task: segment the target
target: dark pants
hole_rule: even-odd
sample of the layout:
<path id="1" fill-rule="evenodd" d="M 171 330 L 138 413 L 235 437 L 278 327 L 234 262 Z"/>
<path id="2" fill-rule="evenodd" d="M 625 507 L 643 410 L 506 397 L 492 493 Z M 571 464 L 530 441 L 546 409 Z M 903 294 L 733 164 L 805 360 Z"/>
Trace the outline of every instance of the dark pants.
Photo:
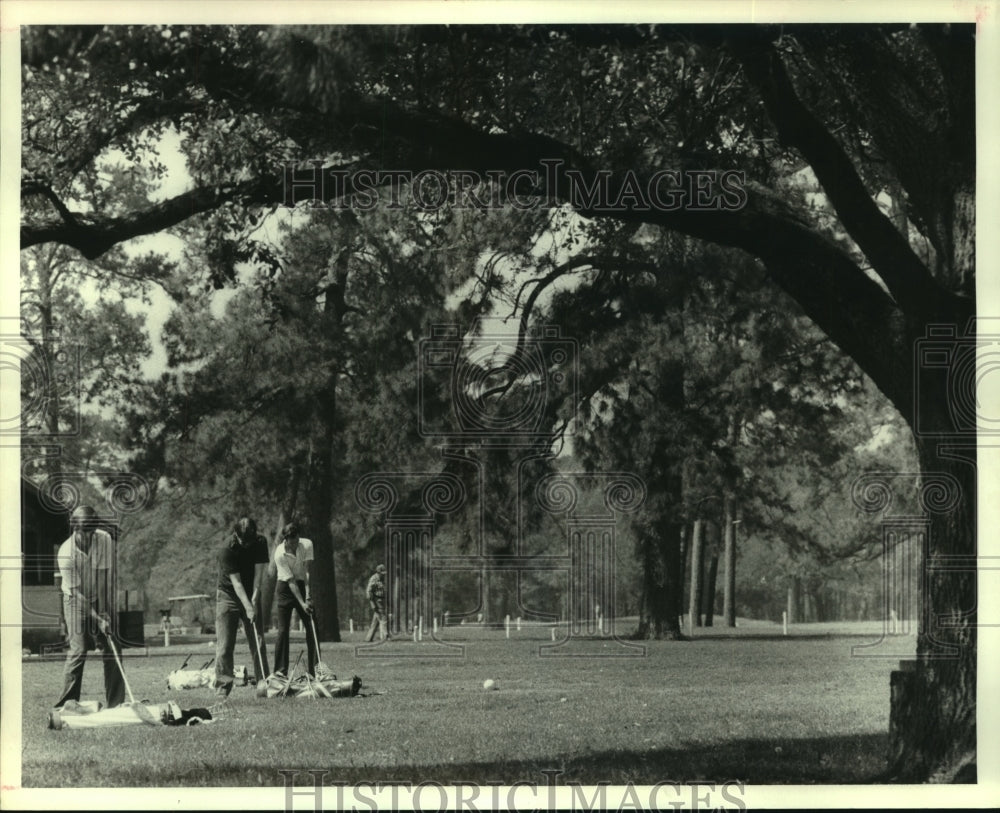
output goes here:
<path id="1" fill-rule="evenodd" d="M 365 640 L 369 642 L 373 641 L 375 636 L 376 630 L 380 630 L 380 639 L 384 640 L 389 637 L 387 617 L 383 605 L 372 602 L 371 604 L 373 613 L 372 621 L 367 635 Z"/>
<path id="2" fill-rule="evenodd" d="M 318 647 L 314 635 L 311 615 L 298 604 L 287 582 L 277 581 L 276 592 L 278 619 L 278 635 L 275 647 L 275 670 L 288 676 L 290 639 L 289 634 L 293 611 L 297 612 L 306 632 L 308 671 L 310 675 L 315 675 Z M 296 581 L 301 596 L 305 594 L 305 581 Z"/>
<path id="3" fill-rule="evenodd" d="M 87 650 L 100 646 L 103 665 L 105 695 L 107 709 L 121 705 L 125 697 L 125 691 L 123 678 L 106 636 L 100 631 L 88 610 L 84 611 L 63 596 L 63 604 L 69 644 L 69 648 L 64 670 L 64 689 L 55 707 L 60 707 L 69 700 L 79 701 L 81 696 L 82 679 Z"/>
<path id="4" fill-rule="evenodd" d="M 266 649 L 263 637 L 258 641 L 250 620 L 245 614 L 242 604 L 236 599 L 221 591 L 217 591 L 216 604 L 216 630 L 217 638 L 215 676 L 215 694 L 228 696 L 232 688 L 234 680 L 234 665 L 233 660 L 237 628 L 241 620 L 247 638 L 253 663 L 254 673 L 258 682 L 263 681 L 268 675 Z"/>

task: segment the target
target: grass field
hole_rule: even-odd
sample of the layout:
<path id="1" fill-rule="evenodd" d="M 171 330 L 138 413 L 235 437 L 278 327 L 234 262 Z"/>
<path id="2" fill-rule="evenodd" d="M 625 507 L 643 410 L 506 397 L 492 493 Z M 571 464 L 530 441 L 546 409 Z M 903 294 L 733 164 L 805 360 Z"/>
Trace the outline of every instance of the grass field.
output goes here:
<path id="1" fill-rule="evenodd" d="M 327 781 L 544 782 L 543 770 L 563 770 L 565 781 L 651 784 L 660 781 L 745 781 L 749 783 L 859 783 L 879 781 L 887 740 L 890 673 L 896 660 L 851 657 L 851 646 L 878 636 L 842 635 L 847 628 L 796 627 L 793 635 L 782 638 L 780 628 L 749 625 L 736 631 L 717 629 L 691 642 L 648 642 L 645 657 L 538 657 L 538 646 L 549 642 L 548 628 L 526 629 L 505 640 L 503 631 L 464 627 L 448 636 L 466 645 L 464 658 L 425 658 L 440 649 L 428 641 L 394 643 L 383 658 L 354 655 L 360 633 L 323 647 L 324 660 L 342 677 L 360 675 L 365 696 L 337 699 L 257 699 L 251 687 L 234 689 L 229 717 L 193 728 L 147 727 L 52 731 L 46 728 L 46 713 L 61 689 L 62 661 L 26 661 L 23 666 L 23 787 L 138 786 L 281 786 L 280 769 L 328 769 Z M 167 692 L 165 678 L 193 650 L 192 664 L 211 658 L 212 648 L 192 643 L 125 659 L 125 670 L 137 698 L 158 702 L 174 699 L 184 708 L 211 705 L 210 689 Z M 101 665 L 91 657 L 84 672 L 84 699 L 102 699 Z M 578 651 L 613 655 L 625 652 L 612 641 L 583 641 Z M 237 647 L 237 663 L 251 664 L 246 644 Z M 483 691 L 486 677 L 498 680 L 500 691 Z M 305 644 L 293 643 L 293 659 Z M 904 648 L 912 637 L 895 640 Z"/>

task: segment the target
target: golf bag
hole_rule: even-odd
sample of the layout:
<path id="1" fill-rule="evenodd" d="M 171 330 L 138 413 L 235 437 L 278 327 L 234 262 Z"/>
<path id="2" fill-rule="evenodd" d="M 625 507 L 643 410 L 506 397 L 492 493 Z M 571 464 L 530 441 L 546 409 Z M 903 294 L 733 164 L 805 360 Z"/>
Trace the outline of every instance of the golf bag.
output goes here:
<path id="1" fill-rule="evenodd" d="M 191 689 L 205 687 L 212 687 L 214 680 L 214 669 L 208 668 L 200 670 L 175 670 L 168 675 L 167 682 L 168 689 L 173 690 Z"/>
<path id="2" fill-rule="evenodd" d="M 168 675 L 167 682 L 168 689 L 173 690 L 193 689 L 213 686 L 215 678 L 215 669 L 206 666 L 199 670 L 175 670 Z M 246 686 L 250 679 L 246 665 L 235 668 L 234 673 L 234 686 Z"/>
<path id="3" fill-rule="evenodd" d="M 357 695 L 361 688 L 362 682 L 360 678 L 356 676 L 350 679 L 338 680 L 335 675 L 327 673 L 319 675 L 315 678 L 304 674 L 294 678 L 290 681 L 286 677 L 279 675 L 271 675 L 266 679 L 267 697 L 305 697 L 318 698 L 351 697 Z"/>
<path id="4" fill-rule="evenodd" d="M 127 703 L 111 709 L 101 709 L 99 703 L 69 701 L 60 708 L 52 710 L 48 717 L 48 727 L 55 730 L 130 726 L 135 725 L 189 725 L 213 719 L 209 709 L 199 709 L 183 710 L 174 702 L 158 704 Z"/>

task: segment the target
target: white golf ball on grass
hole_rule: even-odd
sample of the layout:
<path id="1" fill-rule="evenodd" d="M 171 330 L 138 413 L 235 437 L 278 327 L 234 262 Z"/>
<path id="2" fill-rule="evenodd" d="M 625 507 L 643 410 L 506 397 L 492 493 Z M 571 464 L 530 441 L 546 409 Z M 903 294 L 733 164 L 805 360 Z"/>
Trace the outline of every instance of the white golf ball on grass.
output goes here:
<path id="1" fill-rule="evenodd" d="M 483 689 L 489 691 L 494 691 L 499 689 L 499 686 L 496 680 L 492 679 L 486 679 L 483 684 Z"/>

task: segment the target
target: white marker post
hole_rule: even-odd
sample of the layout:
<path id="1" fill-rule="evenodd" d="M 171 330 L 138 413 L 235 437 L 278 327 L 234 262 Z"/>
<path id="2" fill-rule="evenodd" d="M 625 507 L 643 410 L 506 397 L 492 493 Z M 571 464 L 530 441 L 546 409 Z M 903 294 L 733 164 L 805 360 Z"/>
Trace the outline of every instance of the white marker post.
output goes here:
<path id="1" fill-rule="evenodd" d="M 782 613 L 783 635 L 788 635 L 787 611 L 783 611 Z"/>
<path id="2" fill-rule="evenodd" d="M 516 620 L 516 627 L 517 631 L 521 631 L 521 621 L 523 620 L 519 616 Z"/>
<path id="3" fill-rule="evenodd" d="M 436 616 L 434 616 L 433 621 L 433 633 L 436 635 L 438 631 L 438 621 Z"/>
<path id="4" fill-rule="evenodd" d="M 412 633 L 413 637 L 413 642 L 417 642 L 418 638 L 417 639 L 418 633 L 416 625 L 415 627 L 414 625 Z"/>
<path id="5" fill-rule="evenodd" d="M 509 614 L 505 616 L 505 626 L 506 638 L 509 639 L 510 635 L 510 618 Z"/>
<path id="6" fill-rule="evenodd" d="M 423 619 L 421 615 L 418 619 L 418 627 L 417 625 L 418 633 L 418 641 L 422 641 L 423 633 Z"/>
<path id="7" fill-rule="evenodd" d="M 554 642 L 556 639 L 556 631 L 555 626 L 554 626 L 550 628 L 551 634 L 551 640 Z"/>
<path id="8" fill-rule="evenodd" d="M 354 628 L 353 619 L 349 619 L 349 630 L 352 635 L 354 632 Z"/>

